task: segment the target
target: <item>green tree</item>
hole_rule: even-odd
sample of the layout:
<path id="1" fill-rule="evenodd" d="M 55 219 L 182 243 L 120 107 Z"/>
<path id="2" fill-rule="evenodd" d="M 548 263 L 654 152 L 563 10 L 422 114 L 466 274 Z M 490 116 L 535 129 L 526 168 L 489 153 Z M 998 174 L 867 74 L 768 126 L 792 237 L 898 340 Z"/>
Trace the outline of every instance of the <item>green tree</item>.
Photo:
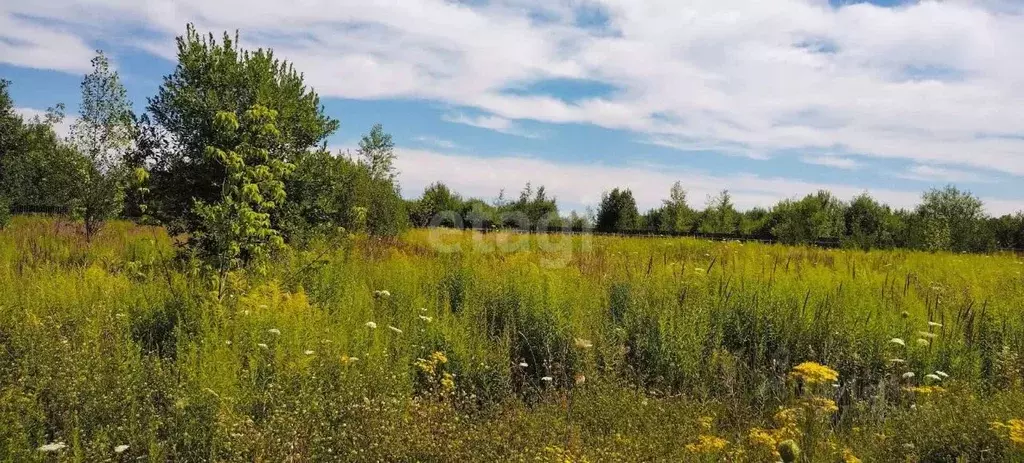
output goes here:
<path id="1" fill-rule="evenodd" d="M 634 197 L 631 190 L 616 188 L 602 195 L 602 200 L 597 215 L 595 227 L 598 232 L 614 232 L 634 230 L 639 229 L 641 220 Z"/>
<path id="2" fill-rule="evenodd" d="M 803 243 L 808 243 L 820 238 L 842 238 L 845 234 L 844 211 L 844 205 L 828 191 L 822 191 L 809 195 L 798 201 L 784 200 L 776 205 L 772 212 L 774 224 L 772 231 L 774 236 L 782 242 L 790 244 Z"/>
<path id="3" fill-rule="evenodd" d="M 547 196 L 545 187 L 541 186 L 535 190 L 529 182 L 521 191 L 519 198 L 515 201 L 507 204 L 501 209 L 504 225 L 508 226 L 532 229 L 554 227 L 560 226 L 561 221 L 559 216 L 556 198 Z"/>
<path id="4" fill-rule="evenodd" d="M 212 34 L 203 37 L 189 24 L 184 36 L 177 38 L 178 63 L 174 71 L 166 77 L 147 107 L 151 122 L 158 130 L 140 130 L 143 136 L 168 137 L 166 142 L 146 143 L 151 149 L 140 156 L 150 170 L 152 212 L 175 230 L 196 227 L 195 221 L 201 219 L 190 212 L 196 200 L 210 203 L 220 201 L 223 179 L 223 165 L 204 154 L 207 147 L 215 144 L 221 135 L 215 123 L 220 112 L 231 112 L 240 120 L 245 112 L 259 105 L 277 113 L 275 125 L 279 134 L 274 152 L 283 162 L 296 163 L 311 148 L 322 144 L 338 128 L 338 122 L 325 115 L 316 92 L 306 87 L 303 76 L 287 62 L 276 59 L 271 50 L 246 51 L 238 47 L 238 38 L 225 33 L 219 43 Z M 281 209 L 271 213 L 271 222 L 276 222 Z"/>
<path id="5" fill-rule="evenodd" d="M 704 233 L 734 234 L 739 230 L 740 215 L 732 203 L 731 196 L 727 190 L 722 190 L 717 197 L 709 197 L 706 208 L 702 215 L 699 230 Z"/>
<path id="6" fill-rule="evenodd" d="M 397 173 L 394 163 L 395 158 L 393 137 L 384 131 L 382 125 L 378 123 L 373 126 L 368 134 L 364 135 L 359 143 L 359 147 L 357 151 L 360 161 L 368 170 L 374 179 L 382 179 L 394 183 Z"/>
<path id="7" fill-rule="evenodd" d="M 202 219 L 196 228 L 189 230 L 190 242 L 200 256 L 219 272 L 221 279 L 230 271 L 253 261 L 263 259 L 274 249 L 284 245 L 280 233 L 271 224 L 270 211 L 285 200 L 284 178 L 295 166 L 272 153 L 279 148 L 281 135 L 276 126 L 277 115 L 274 110 L 258 105 L 245 112 L 240 121 L 232 111 L 219 112 L 214 122 L 220 136 L 206 149 L 206 155 L 222 166 L 221 195 L 217 202 L 196 201 L 196 214 Z"/>
<path id="8" fill-rule="evenodd" d="M 678 180 L 672 185 L 668 199 L 663 200 L 662 215 L 659 228 L 664 231 L 675 232 L 682 232 L 689 231 L 693 228 L 694 212 L 687 203 L 687 194 Z"/>
<path id="9" fill-rule="evenodd" d="M 414 225 L 422 227 L 433 225 L 448 226 L 460 226 L 461 218 L 460 214 L 463 209 L 463 199 L 442 182 L 436 182 L 426 187 L 421 197 L 416 203 L 411 215 Z"/>
<path id="10" fill-rule="evenodd" d="M 993 246 L 992 238 L 985 233 L 983 222 L 985 218 L 983 202 L 969 192 L 960 190 L 951 185 L 941 189 L 934 188 L 924 193 L 916 212 L 921 221 L 924 247 L 929 250 L 949 250 L 957 252 L 986 250 Z"/>
<path id="11" fill-rule="evenodd" d="M 125 89 L 121 84 L 117 72 L 110 69 L 108 60 L 101 51 L 92 60 L 93 71 L 84 78 L 81 85 L 82 97 L 78 119 L 72 128 L 71 143 L 85 158 L 86 162 L 82 164 L 80 194 L 74 203 L 76 213 L 83 218 L 87 237 L 91 238 L 98 230 L 102 223 L 120 212 L 124 195 L 124 187 L 127 179 L 123 161 L 133 139 L 131 106 Z"/>
<path id="12" fill-rule="evenodd" d="M 844 219 L 846 231 L 845 245 L 865 250 L 876 248 L 889 248 L 895 244 L 895 230 L 894 221 L 897 220 L 889 206 L 879 203 L 866 193 L 854 197 L 846 209 L 844 215 Z"/>
<path id="13" fill-rule="evenodd" d="M 52 127 L 61 122 L 64 116 L 62 104 L 49 109 L 43 118 L 36 117 L 31 120 L 22 122 L 21 118 L 14 116 L 17 123 L 8 126 L 13 133 L 9 135 L 5 150 L 0 158 L 0 196 L 5 197 L 11 208 L 26 210 L 58 210 L 67 208 L 71 202 L 81 196 L 81 173 L 86 171 L 85 159 L 72 147 L 61 140 Z"/>

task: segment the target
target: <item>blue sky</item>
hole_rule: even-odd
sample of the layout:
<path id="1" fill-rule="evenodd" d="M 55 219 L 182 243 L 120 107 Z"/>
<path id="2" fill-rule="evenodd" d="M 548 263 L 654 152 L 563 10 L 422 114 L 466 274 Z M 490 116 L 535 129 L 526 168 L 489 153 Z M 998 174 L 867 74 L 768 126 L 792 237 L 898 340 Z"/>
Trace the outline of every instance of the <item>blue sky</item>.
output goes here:
<path id="1" fill-rule="evenodd" d="M 397 141 L 403 194 L 414 197 L 429 183 L 440 179 L 466 194 L 491 199 L 503 188 L 512 195 L 527 182 L 546 185 L 566 210 L 596 205 L 604 189 L 631 187 L 643 208 L 657 205 L 675 180 L 682 181 L 694 206 L 703 206 L 707 196 L 727 187 L 741 207 L 762 206 L 827 187 L 845 199 L 864 191 L 899 207 L 913 207 L 923 189 L 953 183 L 982 197 L 993 214 L 1024 209 L 1024 118 L 1023 9 L 1019 1 L 876 2 L 868 3 L 815 0 L 741 1 L 610 0 L 348 1 L 53 0 L 45 2 L 0 1 L 0 77 L 11 80 L 15 102 L 26 115 L 63 101 L 73 116 L 77 106 L 79 81 L 97 47 L 112 57 L 139 111 L 174 65 L 174 37 L 191 21 L 202 31 L 240 30 L 243 47 L 273 47 L 278 56 L 292 61 L 321 95 L 327 112 L 341 121 L 341 129 L 328 141 L 336 150 L 351 148 L 372 123 L 381 122 Z"/>

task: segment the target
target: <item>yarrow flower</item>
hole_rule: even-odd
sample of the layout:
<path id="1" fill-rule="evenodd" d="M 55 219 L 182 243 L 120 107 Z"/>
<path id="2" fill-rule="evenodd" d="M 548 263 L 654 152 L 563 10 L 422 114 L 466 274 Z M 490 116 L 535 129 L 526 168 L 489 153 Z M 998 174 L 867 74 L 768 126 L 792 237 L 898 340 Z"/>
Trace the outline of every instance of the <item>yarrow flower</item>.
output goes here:
<path id="1" fill-rule="evenodd" d="M 375 290 L 373 294 L 375 298 L 389 298 L 391 295 L 389 291 L 387 290 Z"/>
<path id="2" fill-rule="evenodd" d="M 308 350 L 304 351 L 304 354 L 308 356 L 310 355 L 314 355 L 315 352 L 312 350 Z"/>
<path id="3" fill-rule="evenodd" d="M 553 381 L 553 378 L 550 376 L 545 376 L 541 378 L 542 381 L 549 382 Z"/>
<path id="4" fill-rule="evenodd" d="M 527 368 L 529 366 L 528 363 L 524 362 L 520 362 L 518 365 L 523 368 Z"/>
<path id="5" fill-rule="evenodd" d="M 419 318 L 427 323 L 431 323 L 433 320 L 433 318 L 431 317 L 426 316 L 422 315 L 419 315 Z"/>
<path id="6" fill-rule="evenodd" d="M 128 449 L 130 445 L 122 445 L 124 444 L 114 447 L 114 452 L 119 454 L 122 453 Z"/>
<path id="7" fill-rule="evenodd" d="M 917 338 L 916 342 L 919 346 L 926 347 L 930 345 L 930 341 L 926 339 L 922 338 Z"/>
<path id="8" fill-rule="evenodd" d="M 55 443 L 51 443 L 45 444 L 39 447 L 37 451 L 44 452 L 53 452 L 60 451 L 68 446 L 63 442 L 57 442 Z"/>
<path id="9" fill-rule="evenodd" d="M 280 335 L 281 333 L 280 329 L 272 328 L 270 329 L 268 329 L 267 332 L 274 335 Z"/>
<path id="10" fill-rule="evenodd" d="M 943 379 L 939 376 L 935 374 L 928 374 L 924 376 L 926 379 L 938 382 L 942 380 Z"/>
<path id="11" fill-rule="evenodd" d="M 893 344 L 896 344 L 905 347 L 906 345 L 904 340 L 900 338 L 891 338 L 889 342 Z"/>
<path id="12" fill-rule="evenodd" d="M 574 338 L 574 342 L 576 346 L 577 347 L 583 349 L 588 349 L 593 347 L 593 343 L 590 341 L 585 339 L 579 338 Z"/>
<path id="13" fill-rule="evenodd" d="M 906 372 L 902 375 L 903 380 L 904 379 L 911 379 L 915 377 L 915 373 L 913 372 L 908 372 L 910 371 Z"/>
<path id="14" fill-rule="evenodd" d="M 403 333 L 404 332 L 400 329 L 396 327 L 389 325 L 388 328 L 392 331 L 399 334 Z"/>
<path id="15" fill-rule="evenodd" d="M 936 327 L 941 328 L 943 325 L 940 323 L 932 321 L 929 321 L 928 324 L 931 327 Z"/>
<path id="16" fill-rule="evenodd" d="M 258 343 L 257 346 L 264 349 L 268 349 L 270 347 L 267 344 L 263 343 Z"/>
<path id="17" fill-rule="evenodd" d="M 375 329 L 377 328 L 377 324 L 376 323 L 372 321 L 369 321 L 365 323 L 365 326 L 371 329 Z"/>
<path id="18" fill-rule="evenodd" d="M 938 370 L 937 371 L 936 369 L 935 374 L 943 378 L 944 379 L 949 377 L 949 373 L 948 375 L 946 372 Z"/>

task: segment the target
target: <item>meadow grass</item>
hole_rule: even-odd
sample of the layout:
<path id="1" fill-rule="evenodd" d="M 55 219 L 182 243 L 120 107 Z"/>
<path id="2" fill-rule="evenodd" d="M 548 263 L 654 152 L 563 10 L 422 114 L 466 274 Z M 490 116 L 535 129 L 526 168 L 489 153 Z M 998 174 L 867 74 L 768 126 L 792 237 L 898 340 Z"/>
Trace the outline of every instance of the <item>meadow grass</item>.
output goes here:
<path id="1" fill-rule="evenodd" d="M 193 263 L 176 259 L 173 241 L 160 229 L 116 221 L 87 243 L 74 225 L 52 219 L 18 217 L 0 235 L 0 461 L 801 461 L 1024 461 L 1024 412 L 1024 263 L 1015 255 L 963 255 L 892 251 L 863 252 L 683 239 L 486 234 L 446 230 L 413 230 L 394 240 L 338 235 L 277 256 L 264 274 L 237 272 L 221 288 Z"/>

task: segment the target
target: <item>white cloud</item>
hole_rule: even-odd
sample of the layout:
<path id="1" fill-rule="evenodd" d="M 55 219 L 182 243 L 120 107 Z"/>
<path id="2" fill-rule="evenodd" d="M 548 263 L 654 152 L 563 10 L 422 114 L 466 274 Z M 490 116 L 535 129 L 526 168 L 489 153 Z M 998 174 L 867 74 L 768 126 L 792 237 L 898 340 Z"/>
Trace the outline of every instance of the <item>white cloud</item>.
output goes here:
<path id="1" fill-rule="evenodd" d="M 70 136 L 72 127 L 77 120 L 77 114 L 65 114 L 65 117 L 58 123 L 52 126 L 56 135 L 61 138 L 66 138 Z M 41 121 L 45 119 L 46 111 L 33 108 L 18 107 L 20 108 L 14 108 L 15 113 L 21 116 L 27 122 L 37 118 Z"/>
<path id="2" fill-rule="evenodd" d="M 861 167 L 859 163 L 850 158 L 838 156 L 823 155 L 819 156 L 805 156 L 801 158 L 802 162 L 809 164 L 831 167 L 848 170 L 853 170 Z"/>
<path id="3" fill-rule="evenodd" d="M 937 183 L 984 183 L 992 181 L 974 172 L 970 172 L 959 169 L 953 169 L 938 167 L 927 165 L 914 165 L 905 172 L 896 174 L 897 177 L 912 180 Z"/>
<path id="4" fill-rule="evenodd" d="M 758 157 L 816 150 L 869 157 L 909 160 L 931 166 L 963 166 L 1024 176 L 1024 118 L 1018 117 L 1024 104 L 1024 61 L 1019 59 L 1024 42 L 1024 9 L 1010 0 L 919 1 L 888 9 L 861 2 L 835 8 L 823 0 L 697 0 L 685 2 L 674 0 L 497 0 L 473 4 L 438 0 L 300 0 L 293 2 L 262 0 L 52 0 L 40 2 L 4 2 L 0 12 L 0 62 L 78 73 L 88 66 L 89 45 L 103 39 L 171 57 L 174 36 L 191 20 L 202 30 L 241 30 L 246 46 L 273 46 L 280 57 L 291 59 L 323 95 L 353 98 L 417 98 L 478 110 L 488 115 L 463 121 L 501 132 L 523 120 L 557 123 L 584 123 L 636 132 L 639 138 L 687 150 L 697 148 Z M 617 88 L 611 95 L 565 101 L 554 97 L 504 92 L 550 78 L 593 80 Z M 582 8 L 607 20 L 600 25 L 579 25 L 577 15 Z M 146 30 L 144 38 L 123 36 L 126 30 Z"/>
<path id="5" fill-rule="evenodd" d="M 530 138 L 539 138 L 539 135 L 534 133 L 523 130 L 510 120 L 502 117 L 491 115 L 485 115 L 472 117 L 459 113 L 454 114 L 446 114 L 442 116 L 443 120 L 448 122 L 466 125 L 495 131 L 506 134 L 520 136 Z"/>
<path id="6" fill-rule="evenodd" d="M 677 171 L 661 166 L 613 166 L 549 161 L 535 158 L 507 156 L 486 158 L 464 155 L 455 155 L 427 150 L 399 149 L 396 164 L 401 173 L 399 178 L 404 194 L 417 197 L 427 185 L 440 180 L 464 195 L 488 199 L 496 197 L 500 189 L 515 195 L 528 181 L 535 186 L 544 185 L 549 193 L 557 197 L 563 211 L 598 205 L 603 191 L 616 187 L 631 188 L 640 209 L 656 207 L 666 198 L 673 183 L 679 180 L 688 191 L 691 206 L 704 207 L 706 198 L 725 189 L 729 190 L 738 208 L 747 209 L 756 206 L 768 208 L 781 199 L 805 195 L 825 188 L 843 199 L 848 200 L 866 191 L 877 199 L 896 207 L 910 208 L 919 203 L 921 191 L 906 191 L 883 188 L 866 188 L 858 185 L 826 184 L 745 173 L 723 176 L 689 170 Z M 1004 214 L 1019 210 L 1022 204 L 1016 201 L 983 198 L 989 213 Z"/>
<path id="7" fill-rule="evenodd" d="M 436 137 L 428 135 L 422 135 L 414 138 L 414 140 L 420 143 L 427 144 L 446 149 L 454 149 L 459 147 L 459 145 L 449 140 L 443 139 Z"/>

